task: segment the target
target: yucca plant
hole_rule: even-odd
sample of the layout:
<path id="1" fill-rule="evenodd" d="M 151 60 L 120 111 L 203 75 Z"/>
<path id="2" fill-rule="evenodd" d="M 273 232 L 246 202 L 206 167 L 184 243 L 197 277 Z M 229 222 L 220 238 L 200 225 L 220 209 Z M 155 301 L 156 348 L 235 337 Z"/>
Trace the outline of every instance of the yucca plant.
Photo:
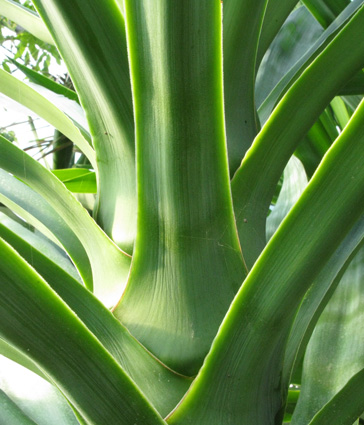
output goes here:
<path id="1" fill-rule="evenodd" d="M 68 67 L 76 93 L 17 64 L 32 83 L 25 83 L 0 70 L 0 91 L 34 111 L 55 126 L 81 150 L 92 166 L 51 172 L 6 139 L 0 137 L 0 181 L 1 221 L 0 352 L 50 382 L 59 393 L 58 401 L 68 415 L 40 418 L 41 403 L 24 409 L 20 401 L 1 391 L 1 424 L 210 425 L 329 425 L 357 425 L 364 410 L 364 252 L 360 249 L 364 235 L 364 103 L 360 100 L 364 91 L 364 9 L 363 0 L 282 0 L 33 0 L 39 16 L 9 0 L 0 0 L 0 13 L 47 42 L 55 44 Z M 91 216 L 72 192 L 98 193 Z"/>

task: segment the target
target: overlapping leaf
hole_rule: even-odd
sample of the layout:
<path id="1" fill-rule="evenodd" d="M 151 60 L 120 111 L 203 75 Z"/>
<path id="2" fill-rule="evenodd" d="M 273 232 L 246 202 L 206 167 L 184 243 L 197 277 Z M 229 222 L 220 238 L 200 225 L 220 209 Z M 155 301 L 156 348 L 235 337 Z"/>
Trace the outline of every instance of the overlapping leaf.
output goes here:
<path id="1" fill-rule="evenodd" d="M 23 258 L 29 262 L 76 314 L 111 354 L 114 358 L 139 387 L 162 415 L 168 414 L 180 400 L 190 384 L 190 380 L 175 374 L 147 352 L 113 316 L 104 306 L 55 262 L 44 253 L 38 250 L 39 242 L 29 231 L 15 232 L 18 228 L 12 229 L 0 225 L 0 236 L 13 246 Z M 23 358 L 19 358 L 20 352 L 10 352 L 6 346 L 7 350 L 5 355 L 29 368 L 29 361 L 25 363 Z M 34 365 L 30 365 L 33 371 Z"/>
<path id="2" fill-rule="evenodd" d="M 364 251 L 362 248 L 356 255 L 347 269 L 328 304 L 319 319 L 307 348 L 304 364 L 302 380 L 301 395 L 291 424 L 299 425 L 308 423 L 323 406 L 331 400 L 346 384 L 353 376 L 364 368 L 364 337 L 363 314 L 364 309 L 363 288 L 364 258 Z M 361 408 L 364 412 L 364 403 Z M 359 411 L 358 416 L 363 412 Z"/>
<path id="3" fill-rule="evenodd" d="M 113 358 L 78 318 L 49 287 L 43 279 L 6 243 L 0 238 L 1 253 L 0 266 L 2 274 L 2 284 L 0 288 L 0 313 L 2 319 L 0 325 L 0 336 L 20 350 L 41 366 L 47 375 L 51 378 L 84 418 L 91 423 L 103 424 L 118 423 L 127 425 L 131 423 L 156 424 L 165 423 L 155 410 Z"/>
<path id="4" fill-rule="evenodd" d="M 225 118 L 230 172 L 231 177 L 239 166 L 244 155 L 250 146 L 258 131 L 259 125 L 256 110 L 254 93 L 256 70 L 256 62 L 257 48 L 265 11 L 268 1 L 266 0 L 245 1 L 237 0 L 226 0 L 223 5 L 223 39 Z"/>
<path id="5" fill-rule="evenodd" d="M 222 75 L 221 5 L 219 0 L 172 2 L 168 0 L 125 2 L 136 124 L 138 196 L 138 233 L 128 285 L 119 305 L 114 313 L 143 344 L 168 365 L 184 374 L 195 374 L 200 366 L 222 319 L 244 277 L 245 272 L 233 218 L 224 130 Z"/>
<path id="6" fill-rule="evenodd" d="M 278 181 L 286 164 L 298 144 L 342 85 L 364 65 L 364 59 L 362 53 L 364 46 L 364 40 L 361 36 L 364 23 L 364 6 L 361 4 L 354 15 L 338 34 L 325 49 L 302 74 L 296 81 L 277 106 L 260 132 L 244 159 L 232 182 L 232 188 L 235 212 L 241 245 L 245 262 L 250 269 L 265 245 L 265 221 L 268 209 Z M 335 67 L 335 72 L 327 74 L 327 69 Z M 256 169 L 265 170 L 257 175 Z M 357 39 L 357 43 L 352 43 L 353 39 Z M 341 59 L 345 54 L 345 62 Z"/>
<path id="7" fill-rule="evenodd" d="M 130 258 L 115 245 L 105 234 L 76 199 L 54 175 L 6 139 L 0 136 L 0 145 L 2 152 L 0 159 L 0 167 L 21 179 L 38 193 L 55 209 L 82 244 L 89 258 L 92 271 L 92 283 L 95 294 L 99 297 L 109 306 L 114 304 L 116 299 L 123 291 L 130 265 Z"/>
<path id="8" fill-rule="evenodd" d="M 307 289 L 364 211 L 362 192 L 364 187 L 364 171 L 362 165 L 364 150 L 364 103 L 362 103 L 346 128 L 329 152 L 300 198 L 270 241 L 248 276 L 229 310 L 200 372 L 183 401 L 168 420 L 172 424 L 218 424 L 239 421 L 249 423 L 269 424 L 282 419 L 284 409 L 286 388 L 282 388 L 282 366 L 285 346 L 293 318 Z"/>
<path id="9" fill-rule="evenodd" d="M 98 222 L 108 235 L 124 250 L 131 254 L 133 248 L 136 228 L 136 198 L 133 109 L 132 105 L 128 58 L 126 45 L 124 17 L 115 1 L 105 0 L 35 0 L 34 3 L 52 35 L 66 64 L 88 120 L 94 147 L 96 151 L 99 172 L 98 179 L 99 194 L 95 214 Z"/>
<path id="10" fill-rule="evenodd" d="M 35 191 L 12 175 L 1 169 L 0 170 L 0 201 L 25 220 L 45 235 L 52 241 L 65 249 L 77 268 L 87 287 L 92 288 L 93 283 L 91 266 L 86 252 L 83 246 L 77 237 L 57 211 L 43 198 Z M 57 263 L 62 266 L 62 262 Z M 51 250 L 47 250 L 51 254 Z"/>
<path id="11" fill-rule="evenodd" d="M 61 108 L 56 106 L 53 101 L 50 100 L 25 83 L 8 73 L 0 69 L 0 91 L 9 97 L 25 106 L 37 114 L 59 130 L 77 145 L 90 161 L 96 171 L 97 169 L 95 152 L 83 135 L 80 129 L 83 129 L 83 133 L 85 134 L 82 114 L 79 110 L 79 105 L 70 99 L 58 96 L 61 103 L 66 103 L 66 108 L 70 112 L 66 115 Z M 71 106 L 78 109 L 72 114 Z M 75 122 L 79 123 L 77 127 L 74 123 Z M 43 87 L 37 86 L 41 89 Z"/>
<path id="12" fill-rule="evenodd" d="M 50 44 L 54 44 L 53 39 L 43 22 L 36 13 L 33 12 L 27 8 L 16 2 L 11 0 L 0 0 L 0 14 L 15 22 L 24 28 L 29 32 L 40 39 Z"/>

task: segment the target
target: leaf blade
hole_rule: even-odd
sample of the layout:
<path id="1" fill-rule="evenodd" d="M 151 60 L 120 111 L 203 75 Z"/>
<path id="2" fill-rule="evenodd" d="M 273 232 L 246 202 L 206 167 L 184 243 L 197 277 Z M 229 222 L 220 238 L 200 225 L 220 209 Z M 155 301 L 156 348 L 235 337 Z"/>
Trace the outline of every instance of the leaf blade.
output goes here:
<path id="1" fill-rule="evenodd" d="M 0 333 L 5 340 L 24 352 L 46 372 L 86 419 L 92 423 L 108 424 L 112 423 L 129 424 L 138 421 L 138 417 L 147 424 L 161 424 L 165 423 L 143 396 L 111 356 L 75 315 L 53 292 L 42 278 L 7 244 L 0 240 L 2 255 L 0 265 L 4 277 L 1 289 L 1 301 L 2 321 L 0 327 Z"/>
<path id="2" fill-rule="evenodd" d="M 67 225 L 73 232 L 85 248 L 90 261 L 93 278 L 93 289 L 98 297 L 101 297 L 106 304 L 113 305 L 122 292 L 129 272 L 130 258 L 115 245 L 105 234 L 76 199 L 54 175 L 6 139 L 0 136 L 0 144 L 3 154 L 0 158 L 0 167 L 21 179 L 40 194 L 51 206 L 57 210 Z M 99 258 L 103 258 L 102 263 Z"/>
<path id="3" fill-rule="evenodd" d="M 219 0 L 173 2 L 161 0 L 152 3 L 145 0 L 139 2 L 129 1 L 125 3 L 133 90 L 135 105 L 138 183 L 138 233 L 132 267 L 126 290 L 114 313 L 146 347 L 170 367 L 186 375 L 194 374 L 202 362 L 221 320 L 245 274 L 233 218 L 224 131 L 222 95 L 221 22 L 221 5 Z M 180 67 L 169 66 L 176 63 L 184 65 Z M 231 283 L 226 288 L 225 279 Z"/>
<path id="4" fill-rule="evenodd" d="M 0 0 L 0 10 L 1 14 L 12 20 L 40 39 L 48 43 L 53 45 L 54 43 L 53 39 L 46 27 L 40 18 L 33 12 L 19 4 L 13 1 L 9 0 Z"/>
<path id="5" fill-rule="evenodd" d="M 175 406 L 187 390 L 190 384 L 190 380 L 174 373 L 147 352 L 130 334 L 127 329 L 118 322 L 109 310 L 108 310 L 82 286 L 59 267 L 58 264 L 49 259 L 45 253 L 41 253 L 36 247 L 25 240 L 24 235 L 18 236 L 10 230 L 4 229 L 0 224 L 0 236 L 14 248 L 47 282 L 50 286 L 75 313 L 110 353 L 124 370 L 163 416 L 167 415 Z M 17 362 L 19 353 L 17 351 L 11 358 Z"/>
<path id="6" fill-rule="evenodd" d="M 364 185 L 364 171 L 361 164 L 364 153 L 364 102 L 362 102 L 346 128 L 332 147 L 302 195 L 270 241 L 245 281 L 230 308 L 201 370 L 186 396 L 167 421 L 171 424 L 219 424 L 237 420 L 261 424 L 277 422 L 283 418 L 286 389 L 282 388 L 281 377 L 285 343 L 288 337 L 292 322 L 302 298 L 313 280 L 364 211 L 364 201 L 361 195 Z M 349 166 L 351 173 L 346 173 Z M 323 210 L 323 205 L 330 206 Z M 318 227 L 320 231 L 313 232 Z"/>
<path id="7" fill-rule="evenodd" d="M 362 299 L 364 264 L 364 250 L 360 249 L 350 263 L 322 313 L 317 323 L 307 348 L 304 360 L 300 398 L 293 417 L 292 424 L 301 424 L 308 423 L 320 409 L 334 397 L 358 371 L 364 368 L 364 362 L 362 357 L 364 328 L 361 326 L 363 305 Z"/>
<path id="8" fill-rule="evenodd" d="M 239 235 L 245 261 L 249 269 L 253 264 L 265 245 L 265 225 L 266 215 L 278 181 L 288 160 L 299 142 L 312 125 L 343 83 L 358 70 L 363 66 L 363 58 L 361 53 L 364 46 L 364 40 L 362 36 L 362 28 L 364 24 L 364 7 L 362 3 L 354 15 L 341 31 L 319 56 L 305 71 L 285 95 L 263 127 L 244 159 L 232 182 L 232 189 L 235 213 Z M 342 55 L 350 47 L 353 56 L 345 61 L 341 61 Z M 354 53 L 352 39 L 357 40 L 358 51 Z M 257 177 L 256 172 L 257 167 L 266 170 Z M 326 70 L 334 67 L 336 71 L 327 75 Z M 317 80 L 322 80 L 322 84 L 317 85 Z M 300 115 L 296 112 L 300 108 Z M 314 98 L 311 93 L 316 93 Z"/>
<path id="9" fill-rule="evenodd" d="M 131 254 L 133 249 L 136 229 L 136 203 L 135 158 L 134 124 L 124 18 L 116 2 L 105 0 L 91 0 L 86 3 L 82 0 L 35 0 L 33 3 L 52 34 L 65 61 L 79 97 L 87 116 L 97 159 L 99 195 L 94 214 L 97 221 L 103 229 L 122 249 Z"/>
<path id="10" fill-rule="evenodd" d="M 27 107 L 58 129 L 77 145 L 90 161 L 95 170 L 97 170 L 96 158 L 94 150 L 83 136 L 80 131 L 66 115 L 50 101 L 26 84 L 10 74 L 0 69 L 0 91 L 7 96 Z"/>

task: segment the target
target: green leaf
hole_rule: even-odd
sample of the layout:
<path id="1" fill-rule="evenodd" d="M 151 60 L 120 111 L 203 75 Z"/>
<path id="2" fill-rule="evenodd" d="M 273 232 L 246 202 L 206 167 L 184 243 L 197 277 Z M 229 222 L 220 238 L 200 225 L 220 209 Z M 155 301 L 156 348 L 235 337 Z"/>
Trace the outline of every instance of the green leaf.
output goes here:
<path id="1" fill-rule="evenodd" d="M 0 136 L 0 146 L 2 153 L 0 160 L 0 167 L 21 179 L 38 193 L 57 211 L 85 248 L 91 264 L 93 280 L 93 291 L 107 306 L 112 306 L 121 294 L 124 288 L 130 265 L 130 258 L 115 245 L 97 225 L 87 212 L 75 198 L 55 176 L 37 162 L 6 139 Z"/>
<path id="2" fill-rule="evenodd" d="M 0 239 L 1 252 L 0 267 L 3 276 L 0 291 L 0 308 L 2 320 L 0 326 L 0 336 L 26 354 L 43 369 L 86 420 L 92 423 L 108 425 L 114 423 L 129 425 L 139 422 L 148 425 L 165 423 L 113 358 L 78 318 L 49 287 L 43 279 L 7 244 Z"/>
<path id="3" fill-rule="evenodd" d="M 268 48 L 281 28 L 286 19 L 294 7 L 296 6 L 297 2 L 296 0 L 286 0 L 283 2 L 280 0 L 269 0 L 267 5 L 260 37 L 259 42 L 257 56 L 257 65 L 259 66 Z"/>
<path id="4" fill-rule="evenodd" d="M 16 2 L 11 0 L 0 0 L 0 14 L 15 22 L 22 27 L 40 39 L 50 44 L 54 44 L 52 37 L 44 24 L 37 14 L 33 12 L 27 8 Z"/>
<path id="5" fill-rule="evenodd" d="M 87 286 L 92 287 L 92 273 L 90 263 L 86 251 L 74 233 L 55 209 L 36 192 L 13 176 L 0 169 L 0 201 L 25 220 L 44 234 L 51 240 L 65 249 L 74 263 Z"/>
<path id="6" fill-rule="evenodd" d="M 256 138 L 251 148 L 247 153 L 232 182 L 232 189 L 237 225 L 245 262 L 250 269 L 265 245 L 265 222 L 268 209 L 278 181 L 286 164 L 296 147 L 343 83 L 364 65 L 364 58 L 362 54 L 364 47 L 364 40 L 361 36 L 364 23 L 364 8 L 362 4 L 353 16 L 340 32 L 295 82 L 277 106 Z M 265 171 L 257 175 L 257 169 Z M 327 69 L 332 69 L 332 73 L 327 73 Z M 344 54 L 346 61 L 341 60 Z"/>
<path id="7" fill-rule="evenodd" d="M 259 108 L 269 94 L 287 73 L 292 73 L 291 69 L 298 62 L 315 43 L 325 31 L 322 28 L 307 10 L 305 7 L 300 7 L 292 12 L 287 19 L 276 37 L 266 53 L 258 70 L 255 91 L 257 105 Z M 260 110 L 260 116 L 263 116 L 263 123 L 267 120 Z"/>
<path id="8" fill-rule="evenodd" d="M 0 357 L 0 362 L 1 368 L 0 379 L 2 383 L 2 388 L 11 401 L 30 419 L 37 425 L 79 425 L 74 413 L 67 401 L 58 389 L 53 385 L 21 366 L 7 359 Z M 13 422 L 3 422 L 2 411 L 0 409 L 0 423 L 7 425 L 13 425 Z M 18 424 L 23 425 L 23 421 Z"/>
<path id="9" fill-rule="evenodd" d="M 0 364 L 4 362 L 3 358 L 7 358 L 29 370 L 33 372 L 43 379 L 48 381 L 49 379 L 36 364 L 32 361 L 25 355 L 7 342 L 0 338 Z M 4 379 L 3 372 L 0 375 L 0 379 Z"/>
<path id="10" fill-rule="evenodd" d="M 364 368 L 352 377 L 339 393 L 336 394 L 315 416 L 309 425 L 324 425 L 328 424 L 333 425 L 351 425 L 356 418 L 363 412 L 364 400 L 363 384 L 364 378 Z M 359 420 L 353 425 L 359 425 Z"/>
<path id="11" fill-rule="evenodd" d="M 14 425 L 38 425 L 30 419 L 6 394 L 1 388 L 0 390 L 0 409 L 1 415 L 0 420 L 1 418 L 2 423 L 6 423 Z"/>
<path id="12" fill-rule="evenodd" d="M 19 70 L 23 72 L 30 81 L 56 93 L 66 97 L 71 100 L 75 101 L 79 104 L 79 101 L 77 93 L 63 85 L 59 84 L 51 79 L 46 77 L 39 73 L 34 71 L 30 68 L 23 65 L 19 62 L 15 60 L 9 59 L 11 63 L 15 65 Z"/>
<path id="13" fill-rule="evenodd" d="M 225 423 L 269 424 L 280 421 L 283 416 L 286 389 L 282 387 L 282 368 L 285 346 L 294 316 L 305 293 L 324 265 L 328 261 L 355 223 L 364 212 L 364 200 L 362 196 L 364 185 L 364 170 L 362 166 L 364 151 L 364 101 L 353 116 L 350 122 L 325 157 L 321 165 L 299 199 L 268 244 L 249 274 L 232 304 L 221 326 L 203 366 L 184 399 L 168 419 L 169 424 L 186 424 L 193 423 L 215 425 Z"/>
<path id="14" fill-rule="evenodd" d="M 3 61 L 2 64 L 3 69 L 7 72 L 10 73 L 11 73 L 11 70 L 7 63 L 8 62 Z"/>
<path id="15" fill-rule="evenodd" d="M 292 46 L 292 52 L 287 54 L 287 69 L 285 75 L 281 75 L 281 79 L 265 99 L 263 103 L 259 105 L 258 113 L 260 118 L 263 123 L 267 120 L 271 112 L 277 103 L 300 76 L 303 72 L 327 47 L 344 26 L 363 4 L 363 0 L 356 0 L 350 4 L 330 26 L 322 34 L 312 46 L 308 49 L 309 45 L 307 42 L 297 48 L 296 46 Z M 317 37 L 322 30 L 314 22 L 302 8 L 292 14 L 292 18 L 294 22 L 301 21 L 301 25 L 305 25 L 304 33 L 315 31 Z M 277 55 L 276 50 L 280 50 L 279 46 L 287 37 L 283 36 L 292 31 L 288 22 L 286 27 L 283 28 L 282 33 L 278 35 L 271 48 L 273 58 Z M 270 65 L 264 75 L 269 81 L 271 78 L 269 71 Z M 342 89 L 342 85 L 346 84 L 351 77 L 349 77 L 339 86 L 337 91 Z M 305 35 L 303 40 L 310 40 L 310 35 Z M 279 72 L 280 65 L 275 65 Z M 352 76 L 357 79 L 357 74 Z M 298 56 L 301 51 L 301 57 Z M 279 58 L 277 60 L 279 64 Z"/>
<path id="16" fill-rule="evenodd" d="M 266 234 L 267 240 L 269 240 L 292 207 L 299 198 L 304 189 L 307 184 L 307 177 L 302 164 L 296 157 L 292 157 L 288 163 L 284 171 L 284 176 L 283 183 L 277 202 L 273 208 L 273 210 L 268 217 L 267 220 Z"/>
<path id="17" fill-rule="evenodd" d="M 73 123 L 79 130 L 88 143 L 91 144 L 91 139 L 90 132 L 84 111 L 77 101 L 72 100 L 67 97 L 50 90 L 44 86 L 31 82 L 27 84 L 49 101 L 53 103 L 53 105 L 61 110 L 67 117 L 71 119 Z M 94 170 L 96 164 L 92 163 Z"/>
<path id="18" fill-rule="evenodd" d="M 38 272 L 77 315 L 110 353 L 124 370 L 139 387 L 160 413 L 164 417 L 174 408 L 187 390 L 190 384 L 190 380 L 174 373 L 146 351 L 99 301 L 53 261 L 48 258 L 46 254 L 38 251 L 35 244 L 28 243 L 25 238 L 29 239 L 29 235 L 24 232 L 19 236 L 0 225 L 0 235 L 29 263 L 35 268 Z M 19 352 L 11 353 L 7 349 L 8 357 L 19 362 Z M 20 358 L 24 366 L 29 367 L 29 362 L 24 364 L 24 359 Z"/>
<path id="19" fill-rule="evenodd" d="M 302 368 L 301 363 L 309 340 L 320 316 L 330 298 L 335 290 L 352 259 L 363 243 L 364 235 L 364 220 L 362 217 L 349 233 L 334 254 L 315 279 L 312 285 L 306 294 L 296 315 L 292 326 L 289 339 L 287 343 L 283 373 L 283 381 L 287 386 L 289 382 L 301 383 L 292 378 L 296 370 Z"/>
<path id="20" fill-rule="evenodd" d="M 0 69 L 0 92 L 30 109 L 59 130 L 77 145 L 90 161 L 96 171 L 97 169 L 95 152 L 88 142 L 81 133 L 79 129 L 67 115 L 51 101 L 26 84 L 10 74 Z M 66 105 L 70 106 L 70 99 L 63 98 L 64 101 L 68 101 Z M 74 101 L 73 105 L 77 105 Z"/>
<path id="21" fill-rule="evenodd" d="M 364 93 L 364 71 L 361 71 L 356 75 L 344 86 L 340 92 L 340 94 L 345 95 L 355 95 L 359 94 L 363 95 Z"/>
<path id="22" fill-rule="evenodd" d="M 136 125 L 138 196 L 138 232 L 128 285 L 115 314 L 146 347 L 166 364 L 184 374 L 194 374 L 199 368 L 223 317 L 245 275 L 232 212 L 223 117 L 221 45 L 221 5 L 219 0 L 172 2 L 165 0 L 125 1 Z M 172 62 L 182 65 L 178 67 L 170 66 Z"/>
<path id="23" fill-rule="evenodd" d="M 345 126 L 346 126 L 350 119 L 350 115 L 344 102 L 340 97 L 337 97 L 332 100 L 331 104 L 330 104 L 334 113 L 341 130 L 343 130 Z"/>
<path id="24" fill-rule="evenodd" d="M 324 111 L 308 132 L 297 148 L 295 154 L 302 162 L 305 168 L 307 175 L 311 177 L 321 161 L 324 155 L 339 134 L 338 128 L 338 124 L 334 118 L 333 111 L 330 105 Z"/>
<path id="25" fill-rule="evenodd" d="M 88 169 L 76 168 L 72 168 L 70 169 L 52 170 L 52 173 L 61 181 L 65 184 L 66 188 L 72 192 L 77 193 L 97 193 L 96 173 Z"/>
<path id="26" fill-rule="evenodd" d="M 98 181 L 99 194 L 95 211 L 96 220 L 113 241 L 128 253 L 132 253 L 136 229 L 136 200 L 134 127 L 128 57 L 126 45 L 125 24 L 119 8 L 114 1 L 104 0 L 35 0 L 34 3 L 53 36 L 66 64 L 87 117 L 96 154 L 99 174 Z"/>
<path id="27" fill-rule="evenodd" d="M 331 23 L 347 6 L 353 0 L 301 0 L 310 11 L 313 15 L 324 28 L 328 27 Z"/>
<path id="28" fill-rule="evenodd" d="M 224 30 L 223 41 L 223 49 L 225 116 L 226 133 L 228 148 L 230 173 L 231 177 L 239 166 L 244 155 L 250 146 L 258 131 L 259 125 L 255 107 L 254 90 L 256 57 L 259 38 L 266 7 L 268 0 L 243 1 L 239 0 L 225 0 L 223 4 L 223 26 Z"/>
<path id="29" fill-rule="evenodd" d="M 290 415 L 289 420 L 291 420 L 293 411 L 294 411 L 296 405 L 300 394 L 300 390 L 298 389 L 289 389 L 287 397 L 287 403 L 285 411 L 285 415 L 284 420 L 286 420 L 288 415 Z"/>
<path id="30" fill-rule="evenodd" d="M 308 423 L 322 407 L 333 398 L 357 372 L 364 368 L 364 360 L 362 354 L 364 350 L 364 328 L 363 324 L 364 314 L 363 284 L 364 268 L 364 249 L 362 248 L 355 256 L 345 273 L 317 323 L 307 348 L 305 356 L 304 363 L 300 398 L 291 424 L 303 425 Z M 362 402 L 362 410 L 356 413 L 358 417 L 364 410 L 364 403 Z"/>
<path id="31" fill-rule="evenodd" d="M 26 241 L 39 251 L 45 255 L 75 279 L 81 283 L 82 282 L 79 275 L 66 252 L 53 242 L 46 237 L 40 232 L 24 221 L 18 218 L 19 221 L 16 221 L 16 216 L 11 217 L 2 212 L 0 214 L 0 228 L 5 228 L 14 233 Z M 34 192 L 29 189 L 31 195 L 23 194 L 24 201 L 26 201 L 27 196 L 37 196 Z M 17 190 L 16 187 L 10 185 L 10 190 Z M 23 185 L 19 181 L 20 187 Z"/>
<path id="32" fill-rule="evenodd" d="M 311 178 L 322 159 L 324 155 L 338 135 L 337 124 L 329 107 L 324 110 L 324 111 L 308 132 L 295 151 L 295 155 L 300 159 L 304 166 L 308 176 Z"/>

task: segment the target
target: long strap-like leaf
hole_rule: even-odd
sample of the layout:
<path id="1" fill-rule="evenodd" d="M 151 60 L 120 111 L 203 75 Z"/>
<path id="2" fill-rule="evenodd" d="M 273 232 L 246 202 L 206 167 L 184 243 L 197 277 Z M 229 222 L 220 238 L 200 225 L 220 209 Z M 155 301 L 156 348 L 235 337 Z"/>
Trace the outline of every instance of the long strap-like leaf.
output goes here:
<path id="1" fill-rule="evenodd" d="M 2 154 L 0 158 L 0 167 L 21 179 L 42 196 L 61 216 L 83 245 L 88 255 L 91 264 L 93 279 L 93 289 L 96 295 L 102 299 L 108 306 L 113 305 L 116 296 L 120 296 L 123 290 L 130 266 L 130 258 L 115 245 L 105 234 L 76 199 L 52 173 L 6 139 L 0 136 L 0 147 Z"/>
<path id="2" fill-rule="evenodd" d="M 309 422 L 320 409 L 335 396 L 356 373 L 364 368 L 364 299 L 363 295 L 364 285 L 364 249 L 362 248 L 356 255 L 346 271 L 318 321 L 306 350 L 303 369 L 300 398 L 293 417 L 292 425 L 303 425 Z M 364 403 L 361 410 L 364 411 Z"/>
<path id="3" fill-rule="evenodd" d="M 313 15 L 323 27 L 328 27 L 331 22 L 339 15 L 352 0 L 303 0 L 303 2 Z"/>
<path id="4" fill-rule="evenodd" d="M 364 103 L 363 101 L 344 131 L 330 150 L 316 173 L 298 201 L 268 244 L 245 281 L 230 308 L 202 368 L 186 396 L 170 418 L 169 423 L 181 425 L 196 423 L 200 425 L 234 423 L 270 425 L 282 419 L 285 394 L 282 386 L 282 367 L 285 345 L 294 316 L 303 296 L 316 276 L 364 211 L 364 169 L 362 165 L 364 154 Z"/>
<path id="5" fill-rule="evenodd" d="M 355 420 L 363 413 L 364 403 L 364 393 L 363 389 L 364 377 L 364 368 L 352 377 L 339 393 L 334 396 L 315 416 L 309 424 L 310 425 L 352 425 Z"/>
<path id="6" fill-rule="evenodd" d="M 99 170 L 97 220 L 108 235 L 124 250 L 131 254 L 133 247 L 136 228 L 136 196 L 134 142 L 134 128 L 129 69 L 126 44 L 124 19 L 116 3 L 110 0 L 35 0 L 34 3 L 53 36 L 67 66 L 87 116 L 96 153 Z"/>
<path id="7" fill-rule="evenodd" d="M 175 374 L 147 352 L 99 301 L 60 267 L 45 255 L 38 251 L 35 236 L 31 237 L 26 229 L 19 229 L 20 225 L 9 228 L 0 224 L 0 237 L 4 238 L 20 255 L 34 267 L 37 271 L 77 315 L 88 328 L 99 340 L 157 409 L 165 417 L 175 406 L 186 392 L 191 381 Z M 25 237 L 33 243 L 27 242 Z"/>
<path id="8" fill-rule="evenodd" d="M 138 192 L 138 233 L 128 286 L 115 314 L 142 343 L 167 364 L 185 374 L 194 374 L 198 370 L 222 319 L 235 293 L 244 277 L 244 268 L 233 219 L 224 131 L 222 76 L 221 4 L 219 0 L 185 1 L 155 0 L 125 1 L 136 123 Z"/>
<path id="9" fill-rule="evenodd" d="M 309 340 L 321 314 L 336 288 L 354 256 L 363 244 L 364 238 L 364 218 L 361 218 L 346 237 L 340 246 L 316 278 L 306 295 L 296 315 L 287 344 L 283 372 L 283 383 L 288 386 L 292 372 L 294 374 L 296 368 L 300 365 Z"/>
<path id="10" fill-rule="evenodd" d="M 364 65 L 364 39 L 362 30 L 364 26 L 364 5 L 361 6 L 349 22 L 319 56 L 305 71 L 286 94 L 275 109 L 262 129 L 244 159 L 232 182 L 233 202 L 244 259 L 248 267 L 252 266 L 265 245 L 265 224 L 267 212 L 278 181 L 286 164 L 300 141 L 341 86 Z M 256 169 L 265 170 L 257 176 Z M 328 68 L 333 71 L 328 73 Z"/>
<path id="11" fill-rule="evenodd" d="M 260 63 L 269 46 L 277 34 L 288 16 L 294 7 L 297 3 L 296 0 L 287 0 L 283 2 L 279 0 L 269 0 L 265 12 L 261 34 L 259 39 L 259 43 L 257 55 L 257 67 Z"/>
<path id="12" fill-rule="evenodd" d="M 254 91 L 256 71 L 255 67 L 259 36 L 267 3 L 267 0 L 224 0 L 223 5 L 223 42 L 224 76 L 225 117 L 230 173 L 233 175 L 258 132 L 259 125 L 255 105 Z"/>
<path id="13" fill-rule="evenodd" d="M 65 113 L 44 96 L 25 83 L 5 71 L 0 69 L 0 92 L 25 106 L 37 114 L 52 125 L 59 130 L 77 145 L 90 161 L 95 170 L 97 170 L 95 152 L 88 142 L 83 136 L 79 129 Z"/>
<path id="14" fill-rule="evenodd" d="M 313 62 L 330 43 L 333 39 L 348 22 L 351 18 L 363 4 L 363 0 L 354 0 L 321 35 L 310 47 L 302 52 L 302 56 L 295 62 L 280 80 L 266 98 L 263 103 L 259 105 L 258 113 L 262 123 L 265 123 L 277 103 L 299 77 L 306 68 Z M 307 20 L 306 31 L 315 32 L 319 34 L 320 27 L 306 10 L 303 6 L 301 9 L 295 12 L 296 16 L 310 17 L 310 21 Z M 351 89 L 355 88 L 352 86 L 361 82 L 360 74 L 356 74 L 351 83 Z M 314 25 L 311 30 L 311 25 Z"/>
<path id="15" fill-rule="evenodd" d="M 35 229 L 29 224 L 20 219 L 16 216 L 11 214 L 9 209 L 8 215 L 0 211 L 0 227 L 4 227 L 10 231 L 13 232 L 26 241 L 56 264 L 74 279 L 80 283 L 82 282 L 78 273 L 74 265 L 65 251 L 51 241 L 43 234 Z M 36 193 L 32 191 L 33 196 Z"/>
<path id="16" fill-rule="evenodd" d="M 13 400 L 10 399 L 2 389 L 0 389 L 0 419 L 1 423 L 5 424 L 18 425 L 38 425 L 34 421 L 29 418 L 16 404 Z"/>
<path id="17" fill-rule="evenodd" d="M 64 248 L 75 265 L 86 286 L 92 289 L 92 272 L 90 262 L 85 249 L 77 237 L 60 215 L 48 202 L 26 184 L 22 182 L 12 175 L 1 169 L 0 170 L 0 201 L 16 214 L 23 218 L 28 223 L 41 232 L 54 243 Z"/>
<path id="18" fill-rule="evenodd" d="M 15 65 L 19 70 L 23 72 L 30 81 L 50 90 L 55 93 L 59 94 L 77 102 L 80 103 L 76 92 L 61 84 L 60 84 L 38 72 L 35 71 L 29 67 L 22 64 L 17 60 L 12 59 L 11 63 Z"/>
<path id="19" fill-rule="evenodd" d="M 26 354 L 51 377 L 64 394 L 90 424 L 107 425 L 113 424 L 128 425 L 136 423 L 152 425 L 157 424 L 162 425 L 164 421 L 147 401 L 135 385 L 101 344 L 77 317 L 49 287 L 43 279 L 7 244 L 0 238 L 1 255 L 0 260 L 1 279 L 0 292 L 0 336 Z"/>
<path id="20" fill-rule="evenodd" d="M 0 0 L 0 15 L 7 17 L 8 19 L 12 20 L 32 34 L 45 42 L 50 44 L 54 44 L 53 39 L 47 28 L 37 14 L 25 7 L 11 0 Z"/>

